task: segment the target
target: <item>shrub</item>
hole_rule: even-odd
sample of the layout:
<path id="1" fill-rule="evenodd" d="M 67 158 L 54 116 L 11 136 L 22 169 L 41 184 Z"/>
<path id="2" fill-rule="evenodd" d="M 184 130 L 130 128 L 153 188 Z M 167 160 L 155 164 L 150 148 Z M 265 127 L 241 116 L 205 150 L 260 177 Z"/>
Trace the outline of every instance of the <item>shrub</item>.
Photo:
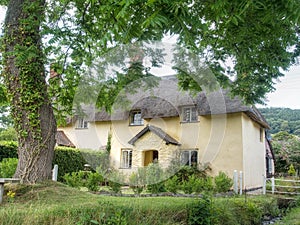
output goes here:
<path id="1" fill-rule="evenodd" d="M 225 192 L 229 191 L 233 184 L 233 180 L 227 176 L 224 172 L 219 172 L 218 177 L 217 175 L 214 179 L 215 187 L 215 191 L 219 193 Z"/>
<path id="2" fill-rule="evenodd" d="M 176 194 L 178 191 L 178 190 L 180 187 L 178 183 L 178 178 L 175 174 L 174 176 L 165 181 L 165 186 L 166 190 L 172 193 Z"/>
<path id="3" fill-rule="evenodd" d="M 163 179 L 164 181 L 164 173 L 162 169 L 158 163 L 152 163 L 148 165 L 146 169 L 146 174 L 147 190 L 152 193 L 155 194 L 166 191 L 165 190 Z"/>
<path id="4" fill-rule="evenodd" d="M 14 174 L 16 170 L 18 162 L 18 159 L 16 158 L 4 158 L 0 164 L 0 177 L 10 178 L 13 177 Z"/>
<path id="5" fill-rule="evenodd" d="M 198 183 L 196 176 L 194 175 L 190 175 L 186 181 L 185 179 L 182 183 L 181 187 L 182 191 L 186 194 L 192 194 L 194 191 L 194 186 L 195 188 L 197 181 Z"/>
<path id="6" fill-rule="evenodd" d="M 130 177 L 129 178 L 129 185 L 131 189 L 132 189 L 134 193 L 138 195 L 143 191 L 146 181 L 146 176 L 145 172 L 146 172 L 144 168 L 139 168 L 137 172 L 132 173 Z"/>
<path id="7" fill-rule="evenodd" d="M 9 141 L 1 141 L 0 144 L 0 162 L 5 158 L 18 158 L 17 147 L 17 142 Z"/>
<path id="8" fill-rule="evenodd" d="M 211 199 L 206 196 L 202 197 L 204 198 L 198 200 L 194 203 L 189 206 L 188 213 L 188 224 L 191 225 L 210 225 L 217 224 L 217 220 L 214 215 L 212 206 L 212 202 Z"/>
<path id="9" fill-rule="evenodd" d="M 77 171 L 79 172 L 66 173 L 63 177 L 64 181 L 65 179 L 66 184 L 72 187 L 83 187 L 84 185 L 84 180 L 86 177 L 86 171 Z"/>
<path id="10" fill-rule="evenodd" d="M 115 193 L 119 193 L 121 192 L 121 188 L 124 182 L 124 175 L 119 172 L 120 171 L 115 170 L 111 170 L 108 174 L 108 181 L 109 179 L 108 185 L 110 189 L 111 190 Z"/>
<path id="11" fill-rule="evenodd" d="M 17 141 L 17 134 L 14 128 L 12 127 L 10 127 L 0 132 L 0 141 Z"/>
<path id="12" fill-rule="evenodd" d="M 102 152 L 95 151 L 91 150 L 83 150 L 65 147 L 56 147 L 55 152 L 53 163 L 58 165 L 58 180 L 60 181 L 64 181 L 63 176 L 67 173 L 78 172 L 76 171 L 84 170 L 84 164 L 88 164 L 91 165 L 91 168 L 96 168 L 101 163 L 105 161 L 105 154 Z"/>
<path id="13" fill-rule="evenodd" d="M 288 172 L 289 176 L 295 176 L 296 174 L 296 172 L 293 164 L 290 164 Z"/>
<path id="14" fill-rule="evenodd" d="M 104 180 L 104 179 L 99 173 L 89 172 L 87 177 L 86 184 L 85 186 L 91 191 L 98 191 L 99 189 L 99 187 Z"/>
<path id="15" fill-rule="evenodd" d="M 213 182 L 211 177 L 207 177 L 203 178 L 199 178 L 195 180 L 195 183 L 193 188 L 193 192 L 197 193 L 208 192 L 212 192 L 213 190 Z"/>
<path id="16" fill-rule="evenodd" d="M 95 191 L 99 190 L 99 187 L 103 181 L 103 177 L 100 174 L 89 171 L 77 171 L 79 172 L 66 173 L 63 177 L 67 185 L 71 186 L 72 187 L 86 187 L 91 191 Z"/>

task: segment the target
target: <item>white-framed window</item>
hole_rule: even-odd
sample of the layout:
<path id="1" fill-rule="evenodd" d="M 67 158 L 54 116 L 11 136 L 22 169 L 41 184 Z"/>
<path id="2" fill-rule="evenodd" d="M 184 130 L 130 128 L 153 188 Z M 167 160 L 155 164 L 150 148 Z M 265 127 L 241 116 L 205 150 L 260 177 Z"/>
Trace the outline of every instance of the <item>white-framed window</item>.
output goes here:
<path id="1" fill-rule="evenodd" d="M 260 128 L 260 137 L 259 135 L 260 142 L 263 142 L 264 138 L 264 129 L 262 128 Z"/>
<path id="2" fill-rule="evenodd" d="M 132 149 L 122 149 L 121 152 L 121 168 L 131 168 L 132 166 Z"/>
<path id="3" fill-rule="evenodd" d="M 143 125 L 143 120 L 142 115 L 140 110 L 134 110 L 136 111 L 131 111 L 130 114 L 130 125 Z"/>
<path id="4" fill-rule="evenodd" d="M 187 107 L 183 107 L 182 110 L 182 122 L 197 122 L 198 120 L 198 115 L 197 110 L 195 106 L 189 106 Z"/>
<path id="5" fill-rule="evenodd" d="M 76 128 L 81 129 L 87 129 L 88 127 L 88 122 L 86 121 L 82 118 L 78 118 L 77 121 Z"/>
<path id="6" fill-rule="evenodd" d="M 196 150 L 182 150 L 180 156 L 181 164 L 183 165 L 192 166 L 196 166 L 198 162 L 198 151 Z"/>

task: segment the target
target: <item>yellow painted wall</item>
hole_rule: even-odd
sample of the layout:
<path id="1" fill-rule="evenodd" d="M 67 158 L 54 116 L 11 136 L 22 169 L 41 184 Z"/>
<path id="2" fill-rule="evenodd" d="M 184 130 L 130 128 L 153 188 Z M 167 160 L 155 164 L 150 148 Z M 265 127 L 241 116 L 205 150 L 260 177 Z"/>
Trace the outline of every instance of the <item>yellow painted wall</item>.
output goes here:
<path id="1" fill-rule="evenodd" d="M 211 175 L 217 175 L 219 171 L 223 171 L 231 178 L 234 170 L 243 171 L 245 175 L 245 185 L 247 188 L 260 185 L 262 180 L 262 172 L 265 171 L 264 154 L 264 143 L 259 142 L 259 126 L 255 123 L 246 115 L 242 113 L 233 113 L 225 115 L 199 116 L 199 121 L 194 123 L 181 123 L 179 117 L 152 119 L 144 120 L 144 126 L 129 126 L 129 121 L 120 121 L 89 123 L 89 128 L 79 130 L 71 126 L 63 128 L 66 134 L 75 145 L 80 148 L 100 149 L 100 146 L 106 145 L 108 133 L 111 129 L 112 135 L 111 166 L 127 174 L 142 166 L 149 161 L 146 157 L 151 157 L 144 153 L 150 150 L 157 150 L 159 153 L 159 162 L 163 167 L 167 167 L 171 161 L 180 150 L 198 150 L 198 158 L 199 166 L 208 164 L 212 167 Z M 168 134 L 179 142 L 182 146 L 176 146 L 171 144 L 166 145 L 164 141 L 152 132 L 148 132 L 144 135 L 132 146 L 127 142 L 131 139 L 148 124 L 159 127 Z M 129 148 L 133 150 L 132 159 L 132 169 L 120 169 L 121 150 Z M 253 161 L 257 163 L 253 167 Z"/>
<path id="2" fill-rule="evenodd" d="M 199 144 L 200 150 L 204 152 L 201 153 L 201 158 L 200 162 L 204 165 L 208 162 L 210 164 L 212 169 L 211 174 L 216 175 L 221 171 L 225 172 L 231 178 L 234 170 L 242 170 L 243 167 L 242 162 L 243 157 L 242 142 L 242 124 L 241 113 L 232 113 L 234 114 L 206 116 L 202 118 L 200 123 L 201 131 L 200 131 L 202 139 Z M 204 132 L 209 131 L 211 132 Z"/>
<path id="3" fill-rule="evenodd" d="M 103 145 L 104 147 L 107 143 L 108 133 L 110 129 L 110 122 L 99 122 L 93 123 L 95 122 L 89 122 L 88 125 L 88 129 L 79 129 L 75 128 L 75 124 L 70 125 L 72 126 L 60 127 L 59 130 L 63 130 L 64 132 L 67 136 L 77 148 L 99 150 Z"/>
<path id="4" fill-rule="evenodd" d="M 262 176 L 266 174 L 265 153 L 265 138 L 263 137 L 260 141 L 260 126 L 256 123 L 251 120 L 247 115 L 243 114 L 243 127 L 243 141 L 244 139 L 243 146 L 244 151 L 243 154 L 243 160 L 244 182 L 244 188 L 253 187 L 261 187 L 263 179 Z M 264 130 L 262 134 L 264 135 Z"/>

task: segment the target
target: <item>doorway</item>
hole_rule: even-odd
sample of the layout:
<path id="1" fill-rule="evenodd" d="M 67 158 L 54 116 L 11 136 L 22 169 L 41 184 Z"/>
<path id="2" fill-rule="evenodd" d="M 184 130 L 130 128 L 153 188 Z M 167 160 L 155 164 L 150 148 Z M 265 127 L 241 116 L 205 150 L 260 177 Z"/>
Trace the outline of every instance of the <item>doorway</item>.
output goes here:
<path id="1" fill-rule="evenodd" d="M 144 154 L 144 166 L 148 166 L 149 164 L 155 162 L 153 161 L 158 161 L 158 151 L 156 150 L 147 150 L 149 151 L 145 151 Z"/>

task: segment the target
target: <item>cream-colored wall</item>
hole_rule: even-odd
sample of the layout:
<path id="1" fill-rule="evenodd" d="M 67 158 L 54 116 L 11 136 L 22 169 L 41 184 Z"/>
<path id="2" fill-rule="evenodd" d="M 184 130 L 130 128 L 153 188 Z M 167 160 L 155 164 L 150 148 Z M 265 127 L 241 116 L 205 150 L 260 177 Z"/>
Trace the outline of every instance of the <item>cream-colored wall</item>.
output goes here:
<path id="1" fill-rule="evenodd" d="M 88 124 L 88 128 L 86 129 L 81 129 L 75 128 L 75 124 L 70 125 L 72 126 L 60 127 L 59 129 L 64 131 L 66 135 L 72 142 L 77 148 L 98 150 L 103 146 L 107 145 L 108 134 L 110 130 L 110 122 L 89 122 Z"/>
<path id="2" fill-rule="evenodd" d="M 242 162 L 243 157 L 242 142 L 242 124 L 241 113 L 233 113 L 235 114 L 219 115 L 215 115 L 202 117 L 200 122 L 201 132 L 201 137 L 204 139 L 200 139 L 199 147 L 202 152 L 202 156 L 200 161 L 204 166 L 207 162 L 211 167 L 211 175 L 217 175 L 221 171 L 225 172 L 231 178 L 234 170 L 242 170 L 243 167 Z"/>
<path id="3" fill-rule="evenodd" d="M 243 162 L 244 184 L 244 188 L 255 187 L 261 187 L 263 180 L 262 176 L 265 175 L 266 171 L 265 154 L 266 153 L 265 148 L 265 138 L 263 137 L 260 141 L 260 126 L 256 123 L 251 120 L 247 115 L 243 114 L 242 118 L 243 124 L 242 122 L 243 136 Z M 264 135 L 264 130 L 262 134 Z"/>

